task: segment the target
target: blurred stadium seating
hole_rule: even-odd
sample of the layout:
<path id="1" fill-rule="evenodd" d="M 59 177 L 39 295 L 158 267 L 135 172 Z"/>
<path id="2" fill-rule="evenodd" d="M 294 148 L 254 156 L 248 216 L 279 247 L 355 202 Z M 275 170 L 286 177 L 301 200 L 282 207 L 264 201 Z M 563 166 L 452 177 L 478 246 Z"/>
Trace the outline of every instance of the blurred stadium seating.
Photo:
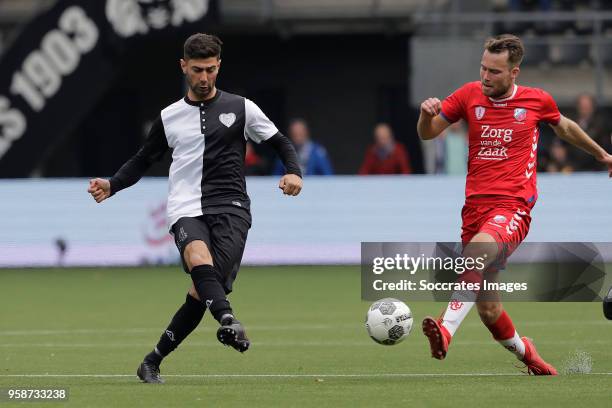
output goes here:
<path id="1" fill-rule="evenodd" d="M 221 79 L 221 86 L 256 99 L 283 131 L 291 117 L 300 116 L 308 120 L 315 139 L 326 147 L 339 174 L 355 174 L 371 138 L 372 127 L 379 121 L 389 122 L 401 142 L 407 146 L 416 171 L 423 171 L 420 144 L 414 130 L 419 99 L 426 95 L 444 96 L 463 82 L 477 78 L 478 57 L 484 37 L 510 31 L 523 37 L 527 50 L 519 83 L 544 88 L 553 95 L 564 112 L 572 110 L 577 95 L 583 92 L 592 93 L 604 111 L 612 107 L 612 7 L 609 2 L 600 0 L 565 1 L 507 0 L 414 0 L 311 0 L 209 0 L 210 9 L 215 8 L 214 18 L 198 30 L 218 32 L 226 42 L 226 61 Z M 118 76 L 94 100 L 84 101 L 83 115 L 74 115 L 68 130 L 56 129 L 35 166 L 24 173 L 10 173 L 2 170 L 0 156 L 0 177 L 37 175 L 46 176 L 82 176 L 111 173 L 141 142 L 147 125 L 159 109 L 181 93 L 182 79 L 173 60 L 185 35 L 185 31 L 161 35 L 130 50 L 129 56 L 110 61 Z M 34 17 L 63 0 L 0 0 L 0 65 L 7 63 L 4 53 Z M 135 61 L 145 58 L 157 61 L 148 73 L 136 72 Z M 441 58 L 419 44 L 452 54 L 452 64 L 440 63 Z M 169 0 L 129 0 L 140 6 L 167 3 Z M 129 119 L 109 110 L 108 106 L 119 106 L 119 111 L 133 110 Z M 151 175 L 165 175 L 163 164 L 151 171 Z M 147 85 L 161 76 L 167 79 L 154 88 Z M 269 159 L 270 152 L 257 146 L 257 153 Z M 114 153 L 111 163 L 101 158 L 110 151 Z M 371 59 L 366 73 L 361 65 Z M 91 151 L 100 151 L 99 156 L 93 157 Z M 7 94 L 9 89 L 0 89 L 0 94 Z M 269 68 L 262 68 L 261 58 Z M 127 99 L 140 102 L 126 104 Z"/>

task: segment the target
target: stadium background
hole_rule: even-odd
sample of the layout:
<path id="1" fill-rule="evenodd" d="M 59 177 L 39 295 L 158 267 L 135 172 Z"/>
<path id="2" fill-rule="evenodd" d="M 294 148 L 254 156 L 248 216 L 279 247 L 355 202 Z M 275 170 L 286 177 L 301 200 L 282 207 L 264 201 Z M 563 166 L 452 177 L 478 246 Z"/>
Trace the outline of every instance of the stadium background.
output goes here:
<path id="1" fill-rule="evenodd" d="M 508 31 L 521 35 L 528 50 L 518 83 L 545 88 L 556 98 L 563 113 L 575 116 L 576 99 L 583 91 L 595 97 L 598 117 L 607 120 L 612 104 L 612 14 L 609 1 L 569 1 L 233 0 L 0 0 L 0 269 L 0 386 L 72 386 L 72 401 L 79 406 L 133 406 L 144 401 L 172 406 L 203 400 L 213 404 L 262 406 L 378 404 L 383 393 L 392 402 L 437 407 L 441 387 L 477 405 L 534 404 L 534 397 L 548 405 L 577 406 L 587 396 L 591 406 L 606 406 L 610 387 L 610 326 L 601 315 L 601 304 L 514 304 L 507 306 L 524 331 L 536 338 L 550 360 L 561 368 L 569 352 L 585 349 L 595 362 L 593 376 L 571 377 L 561 383 L 528 382 L 514 377 L 513 358 L 491 341 L 474 314 L 469 317 L 455 346 L 459 352 L 441 366 L 429 358 L 424 340 L 416 334 L 396 349 L 382 348 L 369 341 L 361 324 L 367 304 L 359 300 L 359 245 L 361 241 L 453 241 L 458 239 L 464 182 L 462 174 L 446 174 L 428 161 L 440 146 L 419 141 L 415 130 L 420 100 L 429 95 L 443 97 L 466 81 L 477 79 L 483 40 L 489 35 Z M 245 255 L 245 265 L 293 265 L 244 267 L 232 300 L 248 325 L 255 346 L 248 360 L 226 353 L 217 355 L 210 323 L 203 324 L 161 371 L 176 386 L 161 393 L 134 388 L 133 369 L 155 339 L 186 288 L 173 245 L 165 231 L 164 206 L 168 160 L 153 167 L 145 180 L 98 206 L 86 192 L 88 178 L 109 176 L 138 149 L 152 120 L 163 107 L 178 99 L 185 90 L 178 63 L 184 38 L 194 31 L 214 32 L 224 40 L 223 65 L 217 86 L 255 100 L 284 133 L 293 117 L 307 120 L 314 140 L 326 148 L 336 176 L 306 176 L 303 194 L 292 200 L 279 194 L 274 176 L 248 177 L 247 184 L 253 203 L 254 222 Z M 550 130 L 544 126 L 539 151 L 539 197 L 529 241 L 610 241 L 612 190 L 606 173 L 569 171 L 546 174 L 555 142 Z M 57 26 L 62 12 L 72 5 L 88 10 L 98 27 L 98 41 L 58 83 L 45 67 L 25 62 Z M 408 151 L 415 175 L 356 176 L 377 122 L 388 122 Z M 25 76 L 44 97 L 44 107 L 36 109 L 13 90 L 17 72 Z M 171 24 L 170 14 L 180 7 L 198 11 L 198 19 Z M 442 304 L 410 303 L 416 319 L 439 311 Z M 11 119 L 11 108 L 20 111 L 28 127 L 20 130 Z M 272 167 L 271 153 L 258 145 L 255 151 L 266 160 L 265 173 Z M 241 391 L 227 404 L 226 378 Z M 611 128 L 606 122 L 602 135 L 609 150 Z"/>
<path id="2" fill-rule="evenodd" d="M 605 2 L 523 1 L 386 1 L 350 0 L 331 3 L 323 1 L 250 1 L 160 0 L 91 2 L 2 0 L 0 4 L 2 95 L 9 98 L 2 111 L 19 110 L 25 119 L 25 131 L 16 137 L 14 122 L 4 118 L 0 167 L 0 187 L 3 191 L 0 265 L 54 265 L 61 261 L 73 265 L 161 263 L 177 262 L 172 245 L 164 230 L 163 216 L 169 155 L 146 174 L 154 178 L 96 207 L 83 191 L 86 177 L 111 176 L 138 148 L 158 111 L 184 94 L 184 83 L 177 63 L 185 36 L 194 31 L 216 32 L 225 42 L 219 88 L 254 99 L 285 134 L 291 118 L 304 118 L 309 125 L 312 139 L 326 149 L 337 177 L 307 177 L 305 193 L 292 203 L 276 194 L 274 178 L 250 177 L 248 183 L 254 203 L 254 224 L 245 263 L 357 263 L 359 241 L 421 241 L 458 239 L 462 174 L 445 175 L 438 142 L 420 142 L 415 130 L 419 102 L 431 95 L 443 97 L 466 81 L 477 79 L 482 42 L 490 34 L 511 31 L 523 36 L 527 49 L 519 83 L 544 88 L 555 97 L 564 113 L 574 118 L 577 96 L 587 92 L 597 103 L 597 140 L 610 150 L 609 104 L 612 99 L 612 84 L 608 64 L 612 57 L 612 15 Z M 571 166 L 553 168 L 564 175 L 540 175 L 541 197 L 530 239 L 607 241 L 612 219 L 609 211 L 610 191 L 602 174 L 568 175 Z M 26 68 L 43 37 L 57 27 L 61 12 L 80 3 L 98 26 L 97 42 L 77 60 L 74 67 L 51 86 L 44 67 Z M 414 174 L 437 173 L 369 178 L 355 176 L 372 140 L 373 127 L 382 121 L 390 124 L 398 141 L 406 146 Z M 31 79 L 45 99 L 43 108 L 33 109 L 15 90 L 15 77 L 28 72 L 43 79 Z M 540 174 L 548 170 L 554 138 L 549 128 L 543 125 L 538 159 Z M 264 146 L 254 146 L 264 163 L 259 174 L 271 174 L 274 157 Z M 198 19 L 175 24 L 172 19 L 180 5 Z M 105 229 L 83 227 L 89 217 L 104 219 Z M 300 220 L 290 227 L 275 220 L 278 215 Z M 571 158 L 578 150 L 563 145 Z M 558 194 L 546 195 L 548 186 Z M 45 196 L 43 207 L 36 197 Z M 23 256 L 35 250 L 38 256 Z"/>

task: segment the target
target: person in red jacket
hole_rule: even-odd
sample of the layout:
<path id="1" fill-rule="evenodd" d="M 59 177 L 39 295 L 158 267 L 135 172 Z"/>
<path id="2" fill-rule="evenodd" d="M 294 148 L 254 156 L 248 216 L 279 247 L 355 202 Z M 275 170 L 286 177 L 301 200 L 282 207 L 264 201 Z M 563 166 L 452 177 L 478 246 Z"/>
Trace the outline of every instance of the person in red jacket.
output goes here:
<path id="1" fill-rule="evenodd" d="M 368 148 L 359 171 L 360 175 L 400 174 L 410 174 L 412 171 L 410 164 L 408 153 L 403 145 L 395 141 L 392 129 L 387 123 L 379 123 L 374 129 L 374 137 L 375 143 Z"/>

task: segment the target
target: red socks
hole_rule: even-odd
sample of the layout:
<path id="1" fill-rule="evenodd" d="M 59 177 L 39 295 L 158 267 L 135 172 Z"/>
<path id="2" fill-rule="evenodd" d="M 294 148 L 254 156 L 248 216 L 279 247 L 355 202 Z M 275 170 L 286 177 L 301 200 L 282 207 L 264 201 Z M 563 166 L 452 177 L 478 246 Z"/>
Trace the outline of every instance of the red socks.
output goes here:
<path id="1" fill-rule="evenodd" d="M 513 337 L 515 332 L 515 328 L 512 321 L 504 309 L 499 317 L 496 322 L 487 326 L 489 330 L 492 334 L 495 340 L 504 340 L 509 339 Z"/>

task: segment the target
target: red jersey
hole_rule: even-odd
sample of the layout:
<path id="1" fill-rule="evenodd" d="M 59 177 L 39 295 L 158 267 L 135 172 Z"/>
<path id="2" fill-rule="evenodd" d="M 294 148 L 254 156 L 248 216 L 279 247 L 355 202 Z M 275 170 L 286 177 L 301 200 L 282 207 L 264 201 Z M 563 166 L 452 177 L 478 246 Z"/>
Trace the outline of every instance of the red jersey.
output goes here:
<path id="1" fill-rule="evenodd" d="M 548 93 L 540 89 L 514 85 L 513 93 L 509 97 L 496 100 L 483 95 L 479 80 L 465 84 L 445 99 L 442 104 L 442 115 L 450 124 L 464 118 L 468 126 L 469 141 L 468 172 L 466 182 L 466 198 L 475 195 L 497 195 L 523 199 L 527 203 L 533 205 L 537 199 L 536 176 L 537 149 L 539 137 L 538 122 L 546 122 L 557 125 L 560 119 L 560 113 L 554 100 Z"/>

